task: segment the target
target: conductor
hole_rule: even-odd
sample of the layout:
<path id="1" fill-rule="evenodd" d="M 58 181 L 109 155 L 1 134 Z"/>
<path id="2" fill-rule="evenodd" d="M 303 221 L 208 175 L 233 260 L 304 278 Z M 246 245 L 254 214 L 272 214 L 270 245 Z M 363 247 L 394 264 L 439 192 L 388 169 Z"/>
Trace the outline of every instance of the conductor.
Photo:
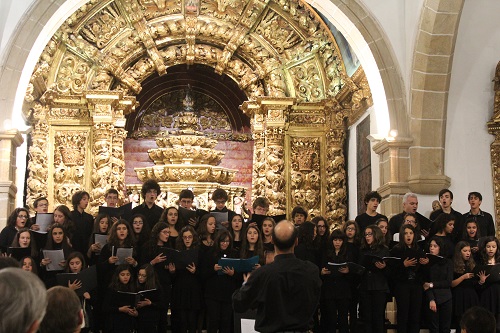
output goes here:
<path id="1" fill-rule="evenodd" d="M 297 244 L 297 230 L 291 222 L 283 220 L 275 226 L 272 236 L 276 255 L 273 263 L 264 266 L 245 276 L 243 286 L 232 295 L 234 312 L 244 312 L 250 309 L 257 308 L 255 330 L 259 332 L 282 332 L 286 331 L 305 332 L 311 327 L 313 315 L 319 302 L 321 283 L 317 266 L 308 261 L 303 261 L 295 257 L 294 248 Z"/>

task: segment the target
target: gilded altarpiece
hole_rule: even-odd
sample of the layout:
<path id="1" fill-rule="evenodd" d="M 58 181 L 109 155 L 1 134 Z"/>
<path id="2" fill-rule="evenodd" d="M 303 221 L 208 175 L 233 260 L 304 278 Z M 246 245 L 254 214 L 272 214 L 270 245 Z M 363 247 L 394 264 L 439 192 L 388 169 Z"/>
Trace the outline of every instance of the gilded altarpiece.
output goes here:
<path id="1" fill-rule="evenodd" d="M 493 180 L 495 199 L 495 221 L 500 221 L 500 61 L 496 67 L 494 82 L 494 89 L 495 93 L 494 102 L 494 112 L 493 116 L 487 125 L 489 133 L 495 135 L 495 140 L 491 144 L 490 150 L 491 158 Z M 497 228 L 497 236 L 499 236 L 500 228 Z"/>

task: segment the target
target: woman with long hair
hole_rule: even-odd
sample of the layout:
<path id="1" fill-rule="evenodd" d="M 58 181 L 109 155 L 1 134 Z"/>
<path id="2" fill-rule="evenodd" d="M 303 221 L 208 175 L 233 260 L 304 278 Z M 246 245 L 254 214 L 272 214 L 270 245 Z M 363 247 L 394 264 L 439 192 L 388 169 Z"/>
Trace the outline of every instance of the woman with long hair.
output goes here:
<path id="1" fill-rule="evenodd" d="M 361 279 L 360 290 L 360 313 L 364 326 L 365 332 L 372 333 L 384 333 L 384 328 L 386 299 L 389 292 L 389 287 L 385 271 L 387 266 L 386 262 L 380 258 L 390 255 L 381 230 L 375 225 L 368 225 L 364 231 L 364 236 L 361 242 L 361 248 L 360 261 L 361 265 L 365 266 L 366 270 Z"/>
<path id="2" fill-rule="evenodd" d="M 16 208 L 8 217 L 6 226 L 2 230 L 0 233 L 0 249 L 6 250 L 12 243 L 19 229 L 25 228 L 29 217 L 29 211 L 24 208 Z"/>
<path id="3" fill-rule="evenodd" d="M 111 282 L 107 290 L 102 309 L 107 318 L 105 321 L 106 325 L 106 332 L 113 333 L 131 333 L 136 331 L 138 312 L 134 305 L 130 304 L 122 293 L 127 293 L 136 292 L 136 285 L 134 279 L 134 273 L 132 268 L 127 264 L 122 264 L 117 266 L 112 277 Z"/>
<path id="4" fill-rule="evenodd" d="M 500 304 L 498 300 L 500 299 L 500 281 L 496 281 L 490 278 L 491 274 L 486 274 L 486 270 L 482 270 L 478 273 L 480 289 L 480 305 L 482 306 L 494 314 L 497 322 L 497 328 L 500 327 Z M 479 251 L 482 259 L 481 265 L 487 266 L 500 264 L 500 242 L 495 236 L 487 236 L 481 242 Z"/>
<path id="5" fill-rule="evenodd" d="M 30 248 L 30 256 L 35 259 L 38 258 L 38 251 L 35 243 L 34 238 L 31 232 L 28 228 L 23 228 L 19 229 L 11 245 L 12 247 L 17 248 Z"/>
<path id="6" fill-rule="evenodd" d="M 390 268 L 393 285 L 393 291 L 397 304 L 397 327 L 398 333 L 418 333 L 420 330 L 420 317 L 422 302 L 422 285 L 423 281 L 422 277 L 421 264 L 428 264 L 428 259 L 425 259 L 425 253 L 417 246 L 417 232 L 415 227 L 410 224 L 403 224 L 399 231 L 399 242 L 390 250 L 391 256 L 401 258 L 400 260 L 389 267 Z"/>
<path id="7" fill-rule="evenodd" d="M 470 244 L 465 241 L 461 241 L 456 244 L 453 260 L 453 280 L 451 284 L 452 290 L 454 315 L 452 327 L 458 328 L 461 317 L 466 310 L 473 306 L 479 305 L 479 299 L 476 288 L 479 286 L 473 272 L 476 265 L 475 261 L 473 257 Z"/>
<path id="8" fill-rule="evenodd" d="M 63 226 L 58 223 L 54 223 L 49 229 L 48 233 L 48 237 L 44 250 L 63 250 L 65 260 L 58 263 L 59 267 L 62 272 L 66 264 L 66 259 L 70 254 L 73 250 L 71 246 L 65 230 Z M 49 288 L 56 285 L 56 277 L 57 271 L 47 271 L 45 267 L 51 263 L 51 259 L 47 258 L 42 258 L 40 264 L 41 268 L 39 273 L 47 288 Z"/>
<path id="9" fill-rule="evenodd" d="M 315 240 L 316 243 L 320 253 L 324 253 L 329 245 L 330 228 L 325 218 L 321 216 L 315 216 L 311 221 L 312 223 L 316 225 L 317 233 Z"/>
<path id="10" fill-rule="evenodd" d="M 58 205 L 54 210 L 53 215 L 54 219 L 54 223 L 57 223 L 61 225 L 65 228 L 66 234 L 66 235 L 70 241 L 71 246 L 73 243 L 73 236 L 74 238 L 76 228 L 74 223 L 71 218 L 71 212 L 69 208 L 67 206 L 63 205 Z"/>
<path id="11" fill-rule="evenodd" d="M 320 300 L 321 318 L 320 327 L 322 332 L 335 333 L 338 322 L 339 333 L 345 333 L 349 332 L 348 319 L 348 313 L 351 296 L 350 274 L 348 266 L 332 266 L 328 263 L 341 264 L 353 261 L 347 249 L 347 238 L 341 230 L 336 229 L 331 234 L 326 251 L 323 255 L 321 261 L 321 269 L 320 273 L 323 281 Z"/>
<path id="12" fill-rule="evenodd" d="M 242 241 L 242 245 L 240 251 L 240 259 L 247 259 L 252 257 L 256 255 L 259 256 L 259 263 L 255 267 L 256 269 L 265 264 L 265 257 L 264 255 L 262 239 L 260 231 L 257 226 L 249 225 L 245 230 L 245 236 Z"/>
<path id="13" fill-rule="evenodd" d="M 144 292 L 136 306 L 138 313 L 138 333 L 155 333 L 159 332 L 161 312 L 165 310 L 164 303 L 162 296 L 161 288 L 154 269 L 150 264 L 144 264 L 139 268 L 137 280 L 138 292 Z"/>
<path id="14" fill-rule="evenodd" d="M 307 221 L 298 226 L 298 245 L 296 246 L 294 251 L 297 258 L 309 261 L 319 266 L 318 251 L 317 245 L 314 241 L 316 234 L 316 226 L 311 222 Z"/>
<path id="15" fill-rule="evenodd" d="M 244 227 L 244 220 L 241 214 L 235 214 L 232 218 L 230 222 L 229 229 L 230 232 L 233 240 L 233 248 L 238 251 L 241 249 L 242 239 L 243 241 Z"/>
<path id="16" fill-rule="evenodd" d="M 453 278 L 453 265 L 451 260 L 445 257 L 433 264 L 426 265 L 424 271 L 424 287 L 427 304 L 427 310 L 429 321 L 429 333 L 450 332 L 452 316 L 452 300 L 451 285 Z M 438 236 L 434 236 L 430 239 L 429 248 L 429 254 L 443 257 L 445 245 L 443 238 Z"/>
<path id="17" fill-rule="evenodd" d="M 172 330 L 178 332 L 185 332 L 196 333 L 198 316 L 202 303 L 202 293 L 201 282 L 199 276 L 199 265 L 197 261 L 183 267 L 176 265 L 169 265 L 170 272 L 173 274 L 172 297 L 171 307 L 172 311 Z M 199 239 L 197 234 L 193 227 L 187 225 L 182 228 L 177 241 L 177 250 L 182 251 L 198 251 L 199 247 Z"/>
<path id="18" fill-rule="evenodd" d="M 230 333 L 232 325 L 232 295 L 239 285 L 234 269 L 230 267 L 221 267 L 218 263 L 220 258 L 233 258 L 237 257 L 237 253 L 232 249 L 232 239 L 229 231 L 225 230 L 220 230 L 215 240 L 215 245 L 207 255 L 204 262 L 201 263 L 201 275 L 202 279 L 205 283 L 204 296 L 207 314 L 207 329 L 208 333 L 215 333 L 218 331 L 221 333 Z"/>
<path id="19" fill-rule="evenodd" d="M 165 248 L 171 248 L 170 235 L 171 229 L 170 225 L 165 222 L 159 222 L 153 226 L 150 239 L 144 244 L 142 248 L 140 261 L 141 265 L 149 264 L 153 267 L 158 279 L 159 284 L 161 285 L 163 304 L 160 314 L 159 331 L 164 332 L 167 328 L 167 312 L 170 305 L 172 288 L 172 282 L 171 275 L 169 271 L 169 265 L 167 262 L 167 257 L 163 252 Z"/>
<path id="20" fill-rule="evenodd" d="M 170 232 L 169 241 L 172 248 L 175 248 L 176 240 L 182 227 L 179 221 L 179 215 L 177 207 L 170 206 L 170 207 L 165 208 L 160 218 L 159 222 L 164 222 L 168 224 Z"/>
<path id="21" fill-rule="evenodd" d="M 101 244 L 95 242 L 94 235 L 99 234 L 103 235 L 103 234 L 107 235 L 111 228 L 110 222 L 111 220 L 108 214 L 98 214 L 94 220 L 92 235 L 89 241 L 89 248 L 87 252 L 87 257 L 89 261 L 89 265 L 93 265 L 98 262 L 98 258 L 102 249 Z"/>
<path id="22" fill-rule="evenodd" d="M 449 259 L 453 258 L 455 245 L 452 238 L 454 227 L 455 221 L 455 217 L 450 214 L 442 213 L 435 220 L 432 228 L 436 231 L 435 236 L 436 236 L 442 239 L 444 248 L 440 250 L 443 256 Z"/>

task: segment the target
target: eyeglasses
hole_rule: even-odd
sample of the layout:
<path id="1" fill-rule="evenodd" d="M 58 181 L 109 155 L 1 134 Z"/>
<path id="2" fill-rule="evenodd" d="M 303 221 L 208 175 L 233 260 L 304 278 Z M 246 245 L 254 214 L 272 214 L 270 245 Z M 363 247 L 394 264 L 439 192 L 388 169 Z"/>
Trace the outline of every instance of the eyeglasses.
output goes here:
<path id="1" fill-rule="evenodd" d="M 368 237 L 373 236 L 373 233 L 372 232 L 368 232 L 364 234 L 364 237 Z"/>
<path id="2" fill-rule="evenodd" d="M 162 234 L 169 235 L 170 233 L 170 231 L 168 230 L 164 231 L 161 231 Z"/>
<path id="3" fill-rule="evenodd" d="M 18 218 L 23 219 L 28 219 L 28 216 L 26 215 L 17 215 Z"/>
<path id="4" fill-rule="evenodd" d="M 193 235 L 189 235 L 187 236 L 183 236 L 184 241 L 185 240 L 188 240 L 193 239 Z"/>
<path id="5" fill-rule="evenodd" d="M 133 225 L 142 225 L 143 223 L 143 221 L 133 221 Z"/>
<path id="6" fill-rule="evenodd" d="M 417 221 L 413 220 L 406 219 L 405 222 L 408 223 L 417 223 L 415 222 Z"/>
<path id="7" fill-rule="evenodd" d="M 346 231 L 356 231 L 356 228 L 352 227 L 348 227 L 347 226 Z"/>
<path id="8" fill-rule="evenodd" d="M 138 277 L 142 277 L 146 278 L 148 276 L 145 274 L 138 274 Z"/>

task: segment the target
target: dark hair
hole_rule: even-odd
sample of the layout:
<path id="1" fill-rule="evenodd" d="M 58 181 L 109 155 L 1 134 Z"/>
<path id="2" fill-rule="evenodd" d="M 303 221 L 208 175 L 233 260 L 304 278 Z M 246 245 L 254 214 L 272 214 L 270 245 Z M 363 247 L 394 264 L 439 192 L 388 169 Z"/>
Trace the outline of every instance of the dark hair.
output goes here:
<path id="1" fill-rule="evenodd" d="M 468 261 L 464 261 L 461 254 L 461 250 L 466 247 L 470 247 L 469 243 L 465 241 L 459 241 L 455 247 L 455 250 L 453 258 L 454 268 L 454 272 L 461 274 L 463 274 L 467 272 L 472 272 L 475 266 L 475 262 L 472 253 Z"/>
<path id="2" fill-rule="evenodd" d="M 116 267 L 116 268 L 112 277 L 111 282 L 109 286 L 112 290 L 116 291 L 133 292 L 136 290 L 134 283 L 133 284 L 134 279 L 134 275 L 132 267 L 128 264 L 121 264 Z M 122 271 L 126 271 L 125 270 L 129 271 L 130 275 L 130 279 L 127 285 L 123 285 L 120 281 L 119 279 L 119 275 Z"/>
<path id="3" fill-rule="evenodd" d="M 467 230 L 467 226 L 469 223 L 473 223 L 476 224 L 476 234 L 474 239 L 477 240 L 480 238 L 481 238 L 480 227 L 477 221 L 474 217 L 469 217 L 471 218 L 467 218 L 466 222 L 465 222 L 463 230 L 462 237 L 465 240 L 469 240 L 469 236 Z"/>
<path id="4" fill-rule="evenodd" d="M 183 227 L 179 233 L 179 235 L 176 240 L 176 249 L 181 250 L 186 250 L 186 247 L 183 240 L 183 234 L 187 232 L 191 232 L 193 236 L 193 240 L 192 242 L 191 249 L 195 249 L 198 248 L 199 242 L 199 240 L 198 235 L 193 227 L 189 225 L 187 225 Z"/>
<path id="5" fill-rule="evenodd" d="M 19 267 L 22 268 L 24 264 L 24 260 L 27 259 L 29 259 L 31 263 L 32 267 L 32 273 L 38 275 L 38 266 L 34 258 L 30 256 L 26 256 L 22 258 L 21 259 L 19 262 Z"/>
<path id="6" fill-rule="evenodd" d="M 74 332 L 80 327 L 80 314 L 82 307 L 79 299 L 76 293 L 67 287 L 59 286 L 51 287 L 47 292 L 47 311 L 40 325 L 40 333 L 69 332 Z"/>
<path id="7" fill-rule="evenodd" d="M 450 198 L 453 199 L 453 193 L 448 189 L 444 189 L 440 190 L 440 191 L 438 195 L 438 198 L 442 198 L 440 197 L 442 196 L 446 193 L 449 193 L 450 194 Z"/>
<path id="8" fill-rule="evenodd" d="M 18 268 L 19 266 L 19 262 L 15 259 L 11 257 L 0 256 L 0 270 L 5 268 L 12 267 Z"/>
<path id="9" fill-rule="evenodd" d="M 295 206 L 297 207 L 294 207 L 291 214 L 292 218 L 293 219 L 294 219 L 296 214 L 300 214 L 304 215 L 305 219 L 307 219 L 308 215 L 308 214 L 303 207 L 299 206 Z"/>
<path id="10" fill-rule="evenodd" d="M 404 234 L 406 229 L 408 229 L 412 231 L 414 235 L 413 240 L 410 246 L 413 250 L 417 248 L 417 240 L 418 235 L 417 233 L 417 229 L 410 224 L 404 224 L 400 227 L 399 232 L 399 243 L 394 246 L 394 247 L 402 250 L 406 248 L 407 246 L 404 240 Z"/>
<path id="11" fill-rule="evenodd" d="M 258 227 L 254 226 L 249 226 L 245 229 L 245 233 L 242 236 L 242 243 L 240 251 L 240 258 L 244 259 L 248 259 L 250 257 L 248 240 L 247 238 L 247 234 L 250 229 L 254 229 L 257 230 L 258 234 L 258 239 L 255 245 L 254 254 L 259 256 L 259 262 L 263 264 L 264 257 L 263 242 L 261 233 Z M 274 231 L 273 230 L 273 235 L 274 235 Z"/>
<path id="12" fill-rule="evenodd" d="M 108 222 L 108 223 L 107 231 L 108 235 L 111 228 L 111 219 L 109 215 L 101 213 L 96 216 L 94 220 L 93 231 L 93 233 L 101 233 L 100 228 L 100 222 L 103 218 L 107 218 Z"/>
<path id="13" fill-rule="evenodd" d="M 349 226 L 354 225 L 354 226 L 356 230 L 354 238 L 354 244 L 356 245 L 360 245 L 361 241 L 361 235 L 359 225 L 353 220 L 349 220 L 345 222 L 342 227 L 342 231 L 346 234 L 347 234 L 346 231 Z"/>
<path id="14" fill-rule="evenodd" d="M 206 240 L 208 237 L 209 233 L 207 228 L 207 224 L 209 219 L 212 218 L 216 220 L 214 215 L 213 215 L 209 213 L 208 214 L 204 214 L 201 218 L 197 228 L 198 235 L 201 241 L 202 240 Z M 215 230 L 213 235 L 214 237 L 212 238 L 215 238 L 216 234 L 216 230 Z"/>
<path id="15" fill-rule="evenodd" d="M 258 207 L 269 208 L 269 206 L 270 204 L 268 199 L 264 197 L 257 197 L 254 201 L 252 207 L 254 209 Z"/>
<path id="16" fill-rule="evenodd" d="M 439 252 L 438 255 L 442 256 L 443 253 L 447 253 L 447 249 L 445 248 L 446 246 L 443 239 L 441 237 L 437 236 L 433 236 L 429 241 L 429 248 L 432 241 L 436 241 L 435 242 L 439 248 Z"/>
<path id="17" fill-rule="evenodd" d="M 77 251 L 73 251 L 75 252 L 71 252 L 66 259 L 65 269 L 63 270 L 67 273 L 70 273 L 70 261 L 75 258 L 77 258 L 81 260 L 82 266 L 81 270 L 84 270 L 86 267 L 86 262 L 83 254 Z"/>
<path id="18" fill-rule="evenodd" d="M 376 220 L 375 225 L 380 226 L 378 225 L 382 222 L 386 222 L 387 224 L 387 230 L 385 235 L 384 236 L 384 240 L 386 245 L 389 246 L 392 240 L 392 236 L 389 229 L 389 223 L 387 218 L 385 217 L 381 217 Z"/>
<path id="19" fill-rule="evenodd" d="M 126 239 L 124 240 L 123 247 L 133 247 L 135 244 L 135 240 L 134 233 L 131 226 L 128 221 L 124 219 L 120 219 L 115 223 L 113 224 L 109 233 L 108 240 L 108 246 L 111 247 L 113 246 L 118 247 L 122 246 L 117 236 L 117 227 L 120 225 L 124 225 L 127 227 L 127 231 L 128 231 Z"/>
<path id="20" fill-rule="evenodd" d="M 367 204 L 373 198 L 378 199 L 376 200 L 380 203 L 382 200 L 382 198 L 380 194 L 376 191 L 371 191 L 367 193 L 366 193 L 364 197 L 364 203 Z"/>
<path id="21" fill-rule="evenodd" d="M 71 200 L 73 208 L 73 210 L 77 211 L 77 208 L 84 196 L 88 196 L 90 200 L 90 196 L 88 192 L 84 191 L 78 191 L 74 193 Z"/>
<path id="22" fill-rule="evenodd" d="M 141 195 L 144 200 L 146 196 L 146 193 L 150 191 L 151 190 L 156 190 L 158 196 L 160 194 L 161 190 L 159 185 L 155 180 L 151 179 L 150 179 L 143 183 L 141 190 Z"/>
<path id="23" fill-rule="evenodd" d="M 22 228 L 17 231 L 17 232 L 15 236 L 11 245 L 13 247 L 20 247 L 19 239 L 21 233 L 28 232 L 30 235 L 30 251 L 31 249 L 30 256 L 32 257 L 36 257 L 38 253 L 36 245 L 36 241 L 34 240 L 34 236 L 30 230 L 31 229 L 26 228 Z"/>
<path id="24" fill-rule="evenodd" d="M 237 216 L 241 218 L 242 227 L 240 231 L 240 238 L 241 238 L 245 231 L 245 222 L 243 216 L 240 214 L 234 214 L 229 224 L 229 228 L 228 228 L 233 240 L 234 240 L 235 236 L 235 234 L 232 225 L 232 220 Z M 242 242 L 242 239 L 240 239 L 241 240 Z"/>
<path id="25" fill-rule="evenodd" d="M 58 228 L 62 230 L 63 232 L 63 238 L 61 246 L 63 250 L 65 258 L 70 254 L 73 250 L 69 243 L 68 237 L 65 229 L 64 226 L 58 223 L 53 223 L 49 229 L 45 249 L 50 250 L 54 250 L 55 248 L 55 242 L 54 244 L 52 233 L 54 229 Z"/>
<path id="26" fill-rule="evenodd" d="M 141 286 L 138 279 L 137 280 L 138 290 L 148 290 L 155 289 L 158 287 L 159 283 L 154 267 L 150 264 L 143 264 L 136 273 L 139 273 L 139 270 L 144 269 L 146 272 L 146 279 L 145 283 Z"/>
<path id="27" fill-rule="evenodd" d="M 474 192 L 470 192 L 468 195 L 468 200 L 470 200 L 472 196 L 478 197 L 477 198 L 481 201 L 482 201 L 482 197 L 481 193 L 473 191 Z"/>
<path id="28" fill-rule="evenodd" d="M 151 232 L 149 224 L 147 221 L 145 216 L 141 214 L 135 214 L 130 218 L 130 222 L 132 229 L 133 234 L 134 232 L 134 237 L 136 244 L 136 245 L 140 246 L 146 242 L 149 238 Z M 139 218 L 142 220 L 143 224 L 142 228 L 139 234 L 137 236 L 135 233 L 133 226 L 133 221 L 135 218 Z"/>
<path id="29" fill-rule="evenodd" d="M 40 197 L 36 199 L 35 199 L 33 203 L 33 207 L 36 209 L 37 208 L 39 203 L 41 202 L 39 201 L 47 201 L 48 204 L 48 199 L 45 197 Z"/>
<path id="30" fill-rule="evenodd" d="M 487 237 L 483 237 L 481 243 L 479 247 L 479 250 L 481 254 L 481 259 L 483 260 L 483 264 L 488 264 L 488 257 L 486 253 L 486 247 L 487 243 L 491 242 L 495 242 L 497 246 L 497 250 L 495 254 L 495 263 L 500 263 L 500 243 L 498 239 L 494 236 L 485 236 Z"/>
<path id="31" fill-rule="evenodd" d="M 54 212 L 57 211 L 61 212 L 64 215 L 65 219 L 63 225 L 67 234 L 68 238 L 72 238 L 75 232 L 76 227 L 75 227 L 74 223 L 71 218 L 71 212 L 67 206 L 63 205 L 58 205 L 54 210 Z"/>
<path id="32" fill-rule="evenodd" d="M 105 193 L 105 198 L 110 194 L 117 194 L 115 195 L 119 196 L 119 192 L 115 189 L 113 188 L 108 189 Z"/>
<path id="33" fill-rule="evenodd" d="M 228 199 L 228 195 L 226 191 L 223 189 L 219 188 L 215 190 L 214 191 L 212 194 L 211 199 L 214 201 L 222 199 L 223 200 L 227 201 Z"/>
<path id="34" fill-rule="evenodd" d="M 26 212 L 28 219 L 26 219 L 26 223 L 28 223 L 28 220 L 30 216 L 29 212 L 26 208 L 20 207 L 15 209 L 14 210 L 9 216 L 7 223 L 8 226 L 15 227 L 16 225 L 17 217 L 18 215 L 21 211 Z"/>
<path id="35" fill-rule="evenodd" d="M 347 236 L 340 229 L 337 229 L 333 230 L 328 240 L 327 249 L 327 254 L 328 258 L 334 258 L 335 256 L 335 249 L 333 245 L 333 241 L 336 239 L 339 239 L 343 241 L 342 245 L 339 252 L 339 256 L 342 261 L 346 261 L 347 249 Z"/>
<path id="36" fill-rule="evenodd" d="M 303 223 L 298 227 L 298 244 L 304 244 L 304 246 L 308 249 L 315 249 L 314 236 L 314 231 L 316 227 L 312 222 L 307 221 Z"/>
<path id="37" fill-rule="evenodd" d="M 166 228 L 170 228 L 170 226 L 165 222 L 157 222 L 153 227 L 149 238 L 143 246 L 144 249 L 146 249 L 147 253 L 155 255 L 159 253 L 160 251 L 160 247 L 171 247 L 169 242 L 168 241 L 162 246 L 158 246 L 159 235 L 162 230 Z"/>
<path id="38" fill-rule="evenodd" d="M 436 230 L 436 232 L 444 232 L 445 229 L 448 222 L 452 221 L 456 221 L 455 216 L 451 214 L 443 213 L 441 213 L 434 221 L 434 230 Z"/>
<path id="39" fill-rule="evenodd" d="M 191 190 L 187 189 L 182 189 L 179 195 L 179 200 L 185 198 L 189 199 L 194 200 L 194 194 Z"/>
<path id="40" fill-rule="evenodd" d="M 217 235 L 215 239 L 214 245 L 215 247 L 214 253 L 215 257 L 221 258 L 224 254 L 228 255 L 231 253 L 233 245 L 233 240 L 231 235 L 229 231 L 222 229 Z M 229 242 L 230 242 L 228 247 L 226 250 L 222 250 L 219 244 L 227 238 L 229 238 Z"/>
<path id="41" fill-rule="evenodd" d="M 171 206 L 164 209 L 161 216 L 159 220 L 160 222 L 164 222 L 168 224 L 168 212 L 173 209 L 174 210 L 176 210 L 178 214 L 178 210 L 176 207 L 172 206 Z M 182 228 L 181 223 L 177 223 L 179 222 L 179 213 L 178 216 L 177 221 L 174 226 L 177 231 L 179 232 L 181 229 Z"/>
<path id="42" fill-rule="evenodd" d="M 289 238 L 283 239 L 278 238 L 276 235 L 276 228 L 274 228 L 273 231 L 272 236 L 272 240 L 276 248 L 283 251 L 283 250 L 287 250 L 293 247 L 298 237 L 299 232 L 298 228 L 294 228 L 292 233 Z M 285 220 L 284 220 L 277 223 L 291 223 Z"/>
<path id="43" fill-rule="evenodd" d="M 465 311 L 460 321 L 460 328 L 465 330 L 466 333 L 496 333 L 496 321 L 495 316 L 491 312 L 484 308 L 480 306 L 473 306 Z"/>
<path id="44" fill-rule="evenodd" d="M 367 229 L 371 229 L 373 234 L 374 240 L 374 241 L 370 246 L 366 241 L 366 237 L 363 237 L 361 243 L 361 249 L 374 249 L 387 248 L 387 245 L 385 244 L 385 240 L 383 236 L 382 232 L 379 227 L 373 224 L 372 225 L 368 225 L 365 229 L 365 233 Z"/>

